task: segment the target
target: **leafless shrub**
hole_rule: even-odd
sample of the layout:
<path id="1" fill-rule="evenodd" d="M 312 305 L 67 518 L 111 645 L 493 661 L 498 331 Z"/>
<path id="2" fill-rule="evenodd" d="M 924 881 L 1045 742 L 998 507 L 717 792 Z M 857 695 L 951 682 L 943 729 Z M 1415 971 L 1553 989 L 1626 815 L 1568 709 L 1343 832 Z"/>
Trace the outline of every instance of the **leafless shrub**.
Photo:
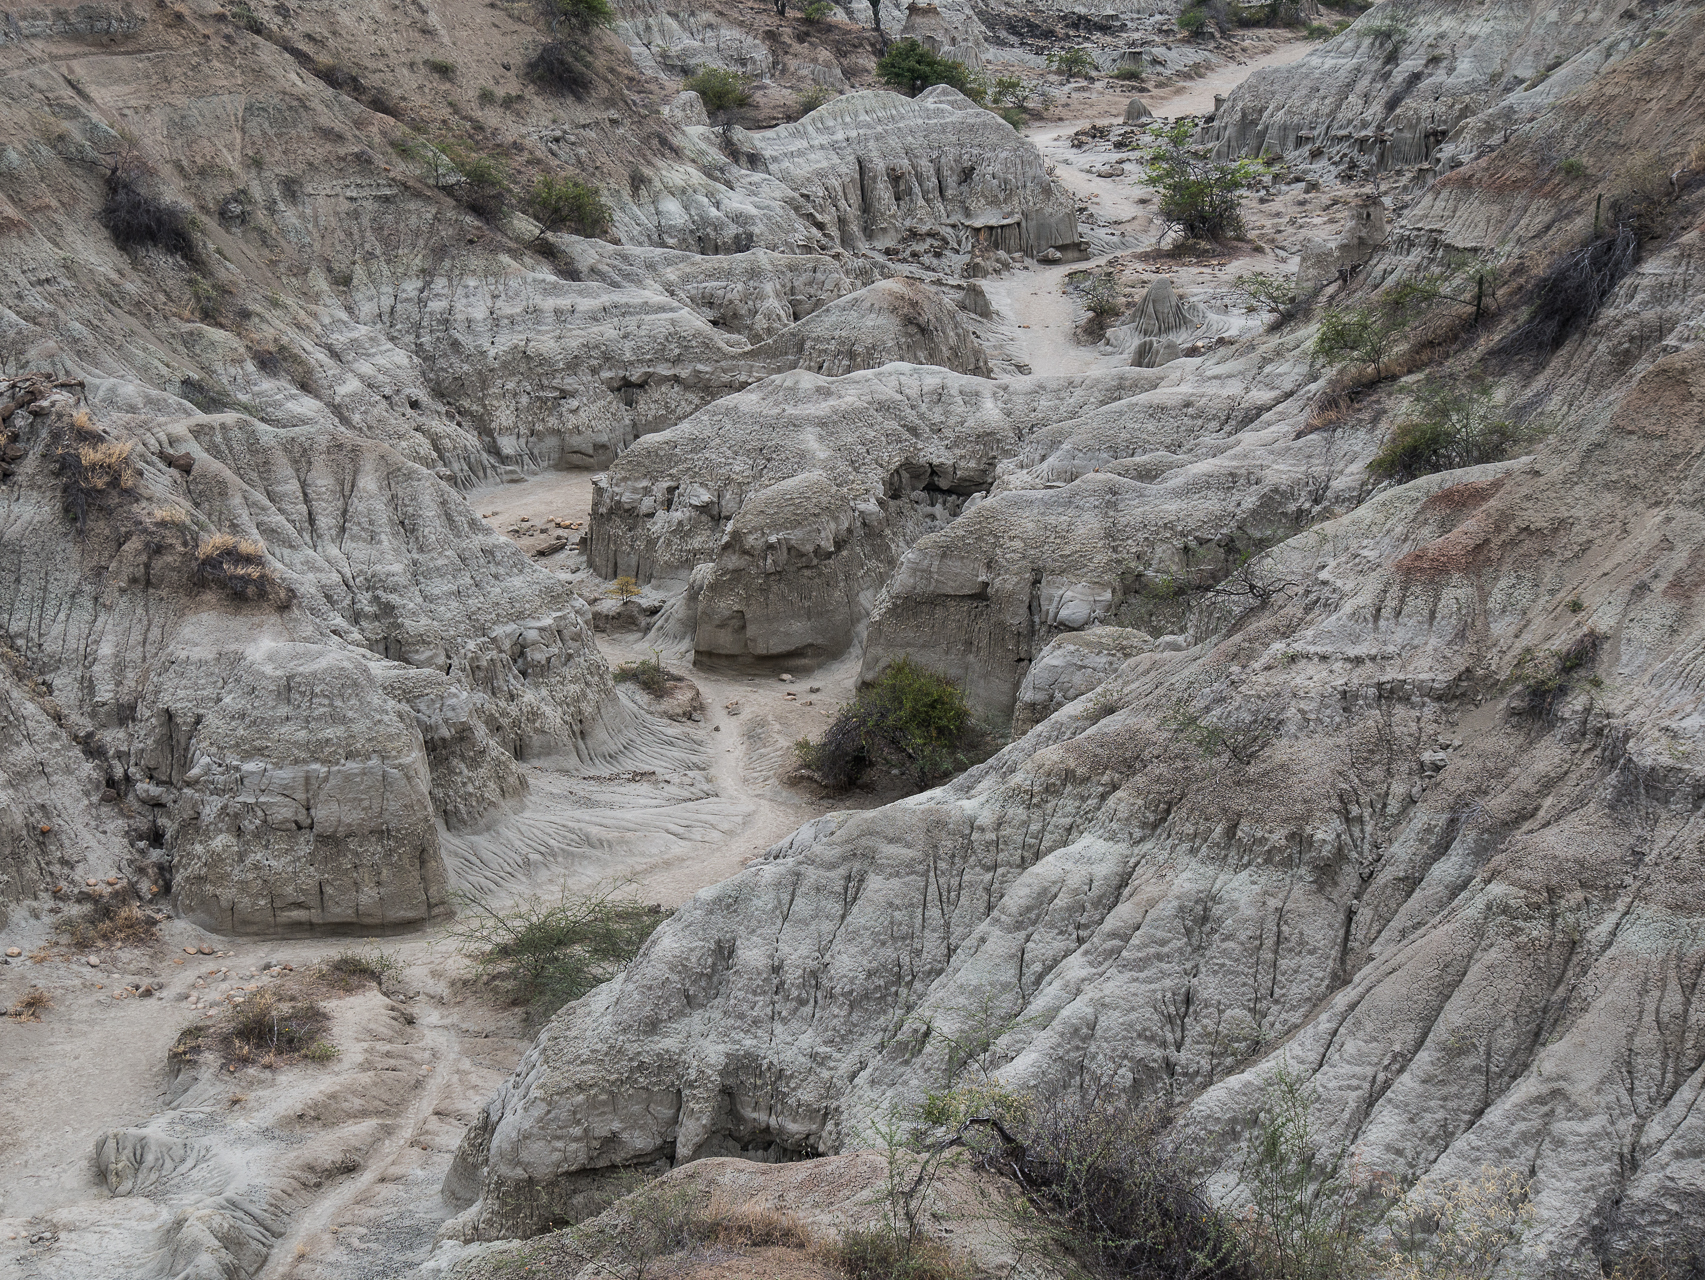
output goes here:
<path id="1" fill-rule="evenodd" d="M 49 994 L 37 987 L 31 987 L 5 1015 L 16 1020 L 33 1022 L 39 1021 L 41 1012 L 52 1006 L 53 1002 Z"/>
<path id="2" fill-rule="evenodd" d="M 132 151 L 117 156 L 108 169 L 105 182 L 106 196 L 98 217 L 119 247 L 128 251 L 155 246 L 193 263 L 200 260 L 188 213 L 183 208 L 154 196 L 147 189 L 152 174 L 145 162 Z"/>
<path id="3" fill-rule="evenodd" d="M 1631 223 L 1620 223 L 1612 232 L 1562 256 L 1529 290 L 1530 306 L 1526 320 L 1500 342 L 1493 354 L 1505 357 L 1527 357 L 1545 360 L 1575 332 L 1595 318 L 1603 304 L 1638 260 L 1639 237 Z"/>

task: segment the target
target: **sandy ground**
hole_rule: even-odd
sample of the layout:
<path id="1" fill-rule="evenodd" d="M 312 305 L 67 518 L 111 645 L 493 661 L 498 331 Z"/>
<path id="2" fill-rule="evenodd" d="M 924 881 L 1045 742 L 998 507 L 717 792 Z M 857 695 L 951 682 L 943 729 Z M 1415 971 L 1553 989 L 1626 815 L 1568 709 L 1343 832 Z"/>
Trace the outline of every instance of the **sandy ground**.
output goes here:
<path id="1" fill-rule="evenodd" d="M 466 983 L 455 940 L 442 926 L 393 939 L 226 940 L 173 920 L 155 945 L 92 954 L 54 945 L 53 918 L 19 909 L 0 932 L 0 943 L 26 952 L 0 967 L 0 1006 L 9 1007 L 34 985 L 54 999 L 39 1022 L 0 1019 L 0 1274 L 56 1280 L 115 1280 L 144 1270 L 136 1241 L 156 1240 L 182 1204 L 109 1196 L 94 1163 L 99 1135 L 144 1124 L 190 1126 L 199 1142 L 258 1177 L 295 1148 L 278 1135 L 336 1095 L 364 1122 L 332 1130 L 360 1150 L 348 1171 L 305 1195 L 261 1274 L 269 1280 L 367 1280 L 412 1274 L 450 1210 L 437 1193 L 467 1121 L 520 1057 L 532 1034 L 515 1011 L 497 1007 Z M 771 675 L 699 670 L 666 660 L 698 687 L 701 719 L 661 719 L 645 693 L 623 684 L 638 726 L 631 747 L 593 766 L 529 767 L 530 797 L 480 831 L 445 835 L 445 855 L 469 891 L 499 905 L 518 896 L 620 883 L 645 900 L 674 906 L 727 877 L 806 820 L 843 805 L 784 782 L 796 739 L 814 735 L 853 690 L 858 664 L 851 656 L 787 683 Z M 1072 135 L 1088 121 L 1120 119 L 1127 93 L 1083 96 L 1088 111 L 1029 131 L 1062 182 L 1131 246 L 1094 262 L 1022 269 L 985 282 L 1018 357 L 1038 373 L 1079 373 L 1123 358 L 1075 342 L 1066 275 L 1086 268 L 1115 269 L 1135 288 L 1164 270 L 1182 291 L 1230 305 L 1223 279 L 1240 269 L 1282 269 L 1284 258 L 1158 264 L 1141 256 L 1155 238 L 1141 180 L 1092 173 L 1118 155 L 1071 146 Z M 165 1052 L 180 1030 L 251 986 L 267 986 L 269 965 L 305 966 L 349 946 L 384 951 L 399 967 L 383 995 L 372 991 L 336 1002 L 340 1056 L 333 1064 L 244 1069 L 169 1104 Z M 575 544 L 590 512 L 591 472 L 550 472 L 468 495 L 473 510 L 565 578 L 584 568 Z M 1339 229 L 1343 197 L 1315 194 L 1252 206 L 1252 231 L 1275 244 Z M 1299 58 L 1307 47 L 1300 41 L 1149 99 L 1161 115 L 1197 114 L 1256 67 Z M 640 635 L 600 633 L 598 642 L 612 665 L 651 656 Z"/>

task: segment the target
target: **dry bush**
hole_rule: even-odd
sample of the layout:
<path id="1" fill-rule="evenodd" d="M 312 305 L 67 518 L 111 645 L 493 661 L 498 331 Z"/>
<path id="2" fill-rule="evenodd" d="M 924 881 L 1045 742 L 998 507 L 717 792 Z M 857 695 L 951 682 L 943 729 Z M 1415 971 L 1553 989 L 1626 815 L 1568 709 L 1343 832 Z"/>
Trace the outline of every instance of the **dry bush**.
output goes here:
<path id="1" fill-rule="evenodd" d="M 150 944 L 158 939 L 158 931 L 155 921 L 124 893 L 109 893 L 96 900 L 81 915 L 55 924 L 56 931 L 65 934 L 72 945 L 80 950 Z"/>
<path id="2" fill-rule="evenodd" d="M 219 586 L 240 599 L 266 601 L 282 607 L 294 601 L 294 592 L 282 582 L 266 559 L 266 548 L 258 540 L 219 533 L 202 539 L 197 550 L 197 581 L 203 585 Z"/>
<path id="3" fill-rule="evenodd" d="M 52 1006 L 53 1002 L 49 994 L 37 987 L 31 987 L 8 1012 L 6 1016 L 22 1021 L 39 1021 L 41 1012 Z"/>
<path id="4" fill-rule="evenodd" d="M 733 1248 L 775 1247 L 808 1248 L 814 1243 L 810 1232 L 798 1218 L 784 1211 L 748 1200 L 731 1204 L 727 1192 L 717 1189 L 699 1219 L 694 1232 L 700 1240 Z"/>
<path id="5" fill-rule="evenodd" d="M 1500 357 L 1529 357 L 1543 361 L 1561 346 L 1572 334 L 1593 320 L 1608 297 L 1639 259 L 1639 235 L 1630 223 L 1621 223 L 1607 234 L 1561 256 L 1528 290 L 1529 310 L 1525 321 L 1499 343 L 1492 355 Z"/>
<path id="6" fill-rule="evenodd" d="M 54 457 L 61 479 L 62 495 L 66 509 L 76 517 L 80 529 L 85 527 L 90 506 L 105 507 L 120 495 L 134 490 L 140 476 L 132 441 L 87 439 L 95 429 L 85 413 L 73 418 L 67 427 L 62 427 Z"/>
<path id="7" fill-rule="evenodd" d="M 115 160 L 106 177 L 106 197 L 98 217 L 119 247 L 126 250 L 157 247 L 193 263 L 199 258 L 188 213 L 182 208 L 151 195 L 146 189 L 150 170 L 139 157 L 128 153 Z"/>
<path id="8" fill-rule="evenodd" d="M 908 1242 L 881 1228 L 868 1230 L 855 1228 L 843 1231 L 835 1243 L 825 1248 L 826 1260 L 850 1280 L 969 1280 L 969 1272 L 953 1258 L 946 1246 L 933 1238 L 922 1236 Z"/>
<path id="9" fill-rule="evenodd" d="M 169 1051 L 169 1056 L 180 1064 L 211 1056 L 223 1066 L 257 1065 L 272 1068 L 297 1060 L 329 1061 L 338 1051 L 322 1038 L 330 1017 L 305 982 L 249 994 L 243 1002 L 222 1011 L 214 1020 L 198 1021 L 183 1029 Z"/>

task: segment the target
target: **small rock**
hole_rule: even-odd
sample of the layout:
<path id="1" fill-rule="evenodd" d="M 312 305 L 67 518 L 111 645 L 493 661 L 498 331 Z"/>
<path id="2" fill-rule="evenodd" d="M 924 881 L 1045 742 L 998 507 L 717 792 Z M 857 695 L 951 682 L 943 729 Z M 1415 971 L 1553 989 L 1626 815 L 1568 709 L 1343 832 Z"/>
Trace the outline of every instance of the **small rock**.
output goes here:
<path id="1" fill-rule="evenodd" d="M 193 955 L 198 953 L 198 949 L 195 946 L 191 945 L 183 947 L 183 952 L 187 955 Z"/>
<path id="2" fill-rule="evenodd" d="M 209 945 L 203 945 L 198 948 L 198 954 L 205 955 L 214 955 L 214 949 Z"/>
<path id="3" fill-rule="evenodd" d="M 821 692 L 821 686 L 812 685 L 808 687 L 808 692 L 813 693 Z"/>
<path id="4" fill-rule="evenodd" d="M 795 678 L 790 674 L 786 673 L 782 673 L 778 676 L 778 680 L 785 683 L 792 682 Z"/>
<path id="5" fill-rule="evenodd" d="M 94 878 L 90 878 L 86 880 L 86 885 L 89 887 L 94 887 L 98 885 L 98 880 Z"/>
<path id="6" fill-rule="evenodd" d="M 91 956 L 86 958 L 86 964 L 91 968 L 100 968 L 100 963 L 97 957 Z"/>
<path id="7" fill-rule="evenodd" d="M 11 947 L 6 950 L 6 955 L 9 957 L 18 957 L 22 955 L 21 949 L 17 947 Z"/>
<path id="8" fill-rule="evenodd" d="M 713 726 L 713 732 L 721 732 L 721 725 Z"/>

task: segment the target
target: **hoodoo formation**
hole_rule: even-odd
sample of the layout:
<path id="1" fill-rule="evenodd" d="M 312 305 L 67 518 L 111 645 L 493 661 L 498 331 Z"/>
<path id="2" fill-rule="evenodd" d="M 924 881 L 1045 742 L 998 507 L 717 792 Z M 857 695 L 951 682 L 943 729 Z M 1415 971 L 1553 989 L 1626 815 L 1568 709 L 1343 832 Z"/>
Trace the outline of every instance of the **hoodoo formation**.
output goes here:
<path id="1" fill-rule="evenodd" d="M 5 13 L 0 36 L 0 1272 L 32 1280 L 656 1280 L 1697 1280 L 1705 1261 L 1705 510 L 1705 0 L 1326 0 L 879 4 L 865 0 L 95 1 Z"/>

